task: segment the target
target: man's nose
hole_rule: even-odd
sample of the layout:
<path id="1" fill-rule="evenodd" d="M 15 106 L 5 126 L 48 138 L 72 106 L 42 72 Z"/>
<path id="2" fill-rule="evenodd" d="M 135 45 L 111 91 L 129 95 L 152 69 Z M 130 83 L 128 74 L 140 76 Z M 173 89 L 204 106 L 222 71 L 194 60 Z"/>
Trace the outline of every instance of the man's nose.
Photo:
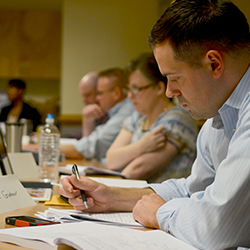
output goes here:
<path id="1" fill-rule="evenodd" d="M 97 95 L 96 96 L 95 98 L 98 103 L 100 99 L 99 97 L 101 96 Z"/>
<path id="2" fill-rule="evenodd" d="M 127 96 L 130 100 L 131 99 L 133 95 L 130 90 L 129 92 L 128 90 Z"/>
<path id="3" fill-rule="evenodd" d="M 176 97 L 180 95 L 181 95 L 181 93 L 177 87 L 176 88 L 175 84 L 171 83 L 168 82 L 165 94 L 166 94 L 167 97 L 170 98 Z"/>

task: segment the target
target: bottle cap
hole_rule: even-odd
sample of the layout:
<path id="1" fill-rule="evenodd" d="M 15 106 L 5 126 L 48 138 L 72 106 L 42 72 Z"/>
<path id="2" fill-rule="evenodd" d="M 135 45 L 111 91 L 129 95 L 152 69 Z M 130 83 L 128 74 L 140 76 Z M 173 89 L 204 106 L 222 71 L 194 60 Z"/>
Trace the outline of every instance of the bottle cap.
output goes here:
<path id="1" fill-rule="evenodd" d="M 53 114 L 47 114 L 46 123 L 54 123 L 54 118 Z"/>
<path id="2" fill-rule="evenodd" d="M 53 114 L 47 114 L 47 118 L 50 118 L 54 119 L 54 118 Z"/>

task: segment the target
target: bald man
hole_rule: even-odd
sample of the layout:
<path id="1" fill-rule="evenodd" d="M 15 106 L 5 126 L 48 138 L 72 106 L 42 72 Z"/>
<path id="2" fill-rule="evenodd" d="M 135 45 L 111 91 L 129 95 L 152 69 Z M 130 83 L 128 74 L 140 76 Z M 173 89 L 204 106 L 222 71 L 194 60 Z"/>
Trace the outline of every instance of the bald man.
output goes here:
<path id="1" fill-rule="evenodd" d="M 96 72 L 89 72 L 80 80 L 79 85 L 79 92 L 82 98 L 82 102 L 86 104 L 86 105 L 96 103 L 96 89 L 98 77 L 98 73 Z"/>
<path id="2" fill-rule="evenodd" d="M 93 130 L 94 130 L 96 126 L 106 123 L 108 119 L 107 115 L 100 106 L 96 98 L 97 92 L 96 87 L 97 89 L 98 73 L 96 72 L 89 72 L 80 80 L 79 85 L 79 91 L 82 97 L 82 102 L 86 104 L 82 111 L 82 135 L 80 136 L 86 136 L 90 135 Z M 90 119 L 95 122 L 90 123 L 85 121 L 87 120 L 89 121 Z"/>

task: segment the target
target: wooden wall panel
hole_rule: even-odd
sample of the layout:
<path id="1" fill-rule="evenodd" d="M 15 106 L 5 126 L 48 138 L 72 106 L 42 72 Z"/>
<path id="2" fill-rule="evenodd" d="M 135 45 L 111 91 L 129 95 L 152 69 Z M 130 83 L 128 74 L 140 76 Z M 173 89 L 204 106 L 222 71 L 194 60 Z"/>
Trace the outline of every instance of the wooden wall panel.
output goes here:
<path id="1" fill-rule="evenodd" d="M 60 79 L 61 37 L 61 19 L 60 12 L 39 10 L 0 10 L 0 78 L 10 78 L 19 77 L 29 79 Z"/>

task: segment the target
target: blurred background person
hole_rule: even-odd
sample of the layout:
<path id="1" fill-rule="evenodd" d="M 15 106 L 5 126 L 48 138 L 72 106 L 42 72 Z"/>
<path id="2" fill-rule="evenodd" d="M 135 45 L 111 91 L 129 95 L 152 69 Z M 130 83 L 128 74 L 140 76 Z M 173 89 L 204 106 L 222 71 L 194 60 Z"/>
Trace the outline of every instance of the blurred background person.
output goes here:
<path id="1" fill-rule="evenodd" d="M 119 170 L 129 178 L 136 179 L 145 179 L 149 182 L 161 182 L 172 177 L 185 177 L 189 175 L 191 167 L 196 155 L 196 139 L 198 131 L 195 120 L 192 119 L 188 112 L 178 105 L 174 105 L 171 101 L 165 94 L 167 82 L 167 78 L 163 77 L 160 72 L 155 59 L 152 53 L 143 53 L 136 58 L 127 66 L 128 82 L 128 86 L 126 90 L 128 96 L 131 100 L 136 110 L 133 114 L 126 119 L 123 123 L 122 129 L 112 145 L 107 152 L 106 158 L 108 169 Z"/>
<path id="2" fill-rule="evenodd" d="M 123 90 L 127 83 L 127 79 L 125 76 L 124 70 L 120 68 L 112 68 L 102 71 L 98 74 L 97 91 L 96 98 L 101 108 L 100 112 L 103 114 L 107 113 L 109 120 L 104 124 L 95 126 L 96 122 L 95 115 L 91 116 L 84 120 L 86 124 L 83 126 L 88 126 L 89 136 L 84 136 L 79 140 L 72 144 L 61 145 L 60 150 L 63 155 L 67 158 L 79 159 L 83 158 L 88 159 L 96 159 L 101 161 L 105 166 L 105 159 L 107 150 L 113 142 L 120 131 L 123 120 L 134 112 L 134 107 L 131 101 Z M 38 144 L 23 145 L 23 150 L 27 150 L 38 151 Z"/>
<path id="3" fill-rule="evenodd" d="M 82 127 L 81 132 L 78 132 L 69 134 L 65 134 L 61 137 L 68 138 L 74 138 L 79 139 L 83 137 L 86 132 L 84 132 L 84 117 L 87 117 L 93 115 L 91 114 L 96 114 L 96 110 L 100 110 L 101 109 L 96 98 L 97 89 L 98 73 L 93 71 L 90 72 L 83 76 L 78 85 L 79 92 L 82 99 L 82 103 L 85 104 L 85 105 L 82 111 Z M 96 126 L 103 124 L 107 122 L 108 118 L 107 114 L 104 112 L 98 113 L 102 115 L 95 116 L 96 121 L 95 122 Z"/>
<path id="4" fill-rule="evenodd" d="M 100 106 L 96 97 L 97 95 L 97 91 L 98 73 L 96 72 L 90 72 L 84 76 L 79 83 L 79 91 L 82 97 L 82 102 L 86 104 L 87 105 L 83 108 L 82 115 L 82 132 L 81 137 L 90 135 L 90 134 L 96 126 L 106 123 L 108 119 L 108 116 L 106 112 L 104 112 Z M 94 124 L 93 122 L 90 126 L 87 121 L 92 118 L 94 119 Z"/>
<path id="5" fill-rule="evenodd" d="M 82 102 L 86 104 L 86 105 L 96 103 L 96 90 L 98 77 L 98 73 L 93 71 L 92 71 L 83 76 L 79 83 L 78 88 L 79 88 L 79 92 L 82 98 Z"/>
<path id="6" fill-rule="evenodd" d="M 96 98 L 100 106 L 99 115 L 107 114 L 109 118 L 107 122 L 104 124 L 96 126 L 96 118 L 95 113 L 88 117 L 84 117 L 84 126 L 88 131 L 88 135 L 84 136 L 73 145 L 61 145 L 61 153 L 65 154 L 66 158 L 82 158 L 103 160 L 102 163 L 105 164 L 105 160 L 106 152 L 120 131 L 123 120 L 130 115 L 131 115 L 134 110 L 133 104 L 131 102 L 123 91 L 123 89 L 126 85 L 127 81 L 123 69 L 119 68 L 112 68 L 103 71 L 98 74 L 97 91 L 97 96 Z"/>
<path id="7" fill-rule="evenodd" d="M 21 119 L 25 119 L 31 121 L 33 127 L 33 131 L 36 131 L 37 126 L 42 123 L 41 122 L 41 117 L 39 113 L 35 108 L 30 106 L 28 103 L 24 102 L 23 97 L 26 88 L 26 84 L 23 80 L 17 79 L 14 79 L 10 80 L 7 87 L 7 91 L 8 99 L 10 100 L 11 104 L 2 108 L 0 115 L 0 121 L 3 122 L 15 123 L 20 121 Z"/>

